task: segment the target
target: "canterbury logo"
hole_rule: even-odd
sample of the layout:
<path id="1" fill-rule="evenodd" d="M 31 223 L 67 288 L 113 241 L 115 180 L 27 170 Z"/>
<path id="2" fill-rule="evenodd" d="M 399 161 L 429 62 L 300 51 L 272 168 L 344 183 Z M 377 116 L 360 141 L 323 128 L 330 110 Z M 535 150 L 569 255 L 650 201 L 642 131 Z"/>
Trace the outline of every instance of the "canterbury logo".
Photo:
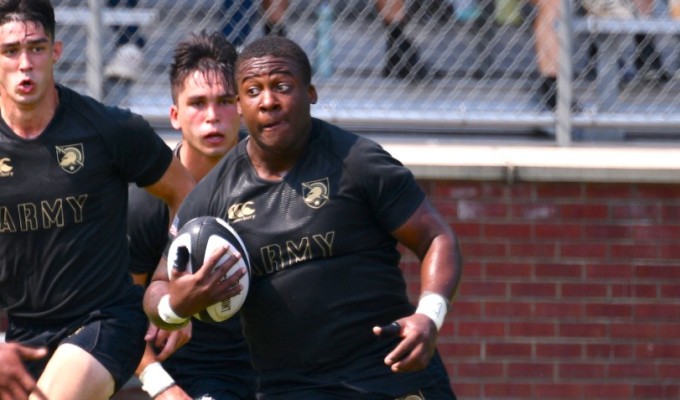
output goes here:
<path id="1" fill-rule="evenodd" d="M 0 177 L 9 177 L 13 176 L 13 168 L 10 163 L 12 163 L 11 162 L 10 158 L 4 157 L 6 158 L 0 158 Z"/>
<path id="2" fill-rule="evenodd" d="M 80 170 L 84 165 L 85 158 L 82 144 L 71 144 L 73 145 L 59 146 L 55 146 L 59 165 L 64 171 L 70 174 L 73 174 Z"/>
<path id="3" fill-rule="evenodd" d="M 305 204 L 312 208 L 317 209 L 321 207 L 327 203 L 329 199 L 329 185 L 328 178 L 302 183 L 302 192 Z"/>
<path id="4" fill-rule="evenodd" d="M 236 222 L 241 221 L 246 219 L 250 219 L 254 218 L 255 210 L 253 201 L 247 201 L 249 202 L 239 203 L 232 205 L 228 208 L 228 218 L 230 222 Z"/>

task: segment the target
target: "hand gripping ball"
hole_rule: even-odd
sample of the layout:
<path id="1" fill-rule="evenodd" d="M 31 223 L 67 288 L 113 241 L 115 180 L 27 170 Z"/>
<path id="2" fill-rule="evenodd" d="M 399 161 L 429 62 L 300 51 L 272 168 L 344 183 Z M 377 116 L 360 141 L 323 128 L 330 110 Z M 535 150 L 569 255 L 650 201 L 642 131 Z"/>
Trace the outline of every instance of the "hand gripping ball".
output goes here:
<path id="1" fill-rule="evenodd" d="M 186 272 L 193 273 L 199 269 L 215 250 L 221 246 L 228 246 L 228 251 L 215 266 L 221 265 L 228 257 L 236 252 L 240 253 L 242 257 L 226 274 L 225 279 L 244 266 L 247 272 L 238 282 L 244 287 L 240 294 L 216 303 L 193 316 L 198 319 L 205 322 L 221 322 L 230 318 L 238 312 L 242 306 L 248 293 L 250 280 L 250 264 L 245 247 L 241 239 L 229 224 L 220 218 L 206 216 L 193 219 L 182 226 L 175 239 L 171 243 L 168 254 L 168 276 L 172 276 L 172 271 L 175 265 L 186 265 Z"/>

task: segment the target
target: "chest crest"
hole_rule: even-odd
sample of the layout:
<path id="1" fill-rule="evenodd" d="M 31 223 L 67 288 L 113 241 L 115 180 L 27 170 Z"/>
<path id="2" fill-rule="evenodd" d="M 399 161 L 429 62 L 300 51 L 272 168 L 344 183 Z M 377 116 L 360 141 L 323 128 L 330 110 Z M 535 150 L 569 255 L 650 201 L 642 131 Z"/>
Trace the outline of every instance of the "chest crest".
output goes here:
<path id="1" fill-rule="evenodd" d="M 319 180 L 304 182 L 302 184 L 302 193 L 305 204 L 310 207 L 316 209 L 320 208 L 328 202 L 330 190 L 328 177 Z"/>
<path id="2" fill-rule="evenodd" d="M 81 142 L 77 144 L 73 144 L 61 146 L 55 146 L 58 162 L 61 169 L 70 174 L 73 174 L 77 172 L 84 166 L 85 158 L 84 148 Z"/>

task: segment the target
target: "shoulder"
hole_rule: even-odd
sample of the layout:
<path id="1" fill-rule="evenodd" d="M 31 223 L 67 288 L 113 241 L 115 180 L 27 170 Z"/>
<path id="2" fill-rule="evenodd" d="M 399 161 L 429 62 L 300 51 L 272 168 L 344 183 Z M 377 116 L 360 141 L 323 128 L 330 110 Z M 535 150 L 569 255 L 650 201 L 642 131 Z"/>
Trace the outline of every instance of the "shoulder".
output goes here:
<path id="1" fill-rule="evenodd" d="M 152 128 L 143 117 L 127 109 L 106 105 L 95 99 L 89 96 L 81 94 L 69 88 L 62 86 L 58 86 L 60 101 L 64 108 L 68 111 L 67 116 L 71 119 L 75 118 L 88 125 L 93 129 L 101 134 L 116 134 L 120 132 L 137 132 L 144 131 L 153 132 Z"/>
<path id="2" fill-rule="evenodd" d="M 242 179 L 244 174 L 248 173 L 248 161 L 245 147 L 248 140 L 243 140 L 238 143 L 236 147 L 227 153 L 194 188 L 184 200 L 178 214 L 181 218 L 182 224 L 194 217 L 205 215 L 210 215 L 211 212 L 216 212 L 224 202 L 226 194 L 233 194 L 234 189 Z"/>
<path id="3" fill-rule="evenodd" d="M 312 138 L 312 145 L 316 151 L 327 153 L 324 155 L 338 158 L 346 162 L 351 160 L 348 156 L 355 154 L 359 154 L 380 149 L 380 147 L 376 142 L 349 131 L 338 126 L 319 119 L 313 119 Z"/>
<path id="4" fill-rule="evenodd" d="M 342 162 L 346 168 L 364 168 L 368 164 L 379 161 L 400 164 L 398 161 L 394 160 L 388 152 L 378 143 L 368 138 L 349 131 L 340 127 L 318 119 L 313 119 L 313 141 L 317 151 L 326 153 L 326 157 L 333 157 Z"/>

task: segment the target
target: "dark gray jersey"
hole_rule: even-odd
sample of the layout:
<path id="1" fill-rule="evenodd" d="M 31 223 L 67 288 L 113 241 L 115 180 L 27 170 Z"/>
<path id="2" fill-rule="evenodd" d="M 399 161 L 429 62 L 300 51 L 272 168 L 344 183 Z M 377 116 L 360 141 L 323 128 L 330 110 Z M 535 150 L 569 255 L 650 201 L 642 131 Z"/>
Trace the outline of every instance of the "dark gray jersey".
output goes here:
<path id="1" fill-rule="evenodd" d="M 414 309 L 407 298 L 404 279 L 398 265 L 397 243 L 390 233 L 403 224 L 424 200 L 424 194 L 410 172 L 376 143 L 315 119 L 309 145 L 304 154 L 282 181 L 268 181 L 258 177 L 246 154 L 246 141 L 241 142 L 197 187 L 184 203 L 175 222 L 175 228 L 192 218 L 204 215 L 217 216 L 229 221 L 244 240 L 252 263 L 253 280 L 242 314 L 255 366 L 263 372 L 262 380 L 265 384 L 276 375 L 285 375 L 288 383 L 295 374 L 308 382 L 314 381 L 315 374 L 328 374 L 324 379 L 332 380 L 343 379 L 369 387 L 386 387 L 402 393 L 401 384 L 417 386 L 418 374 L 399 374 L 398 381 L 381 360 L 396 343 L 392 340 L 379 340 L 372 334 L 372 327 L 411 314 Z"/>
<path id="2" fill-rule="evenodd" d="M 17 135 L 0 119 L 0 255 L 0 305 L 13 317 L 35 319 L 43 323 L 71 319 L 115 300 L 125 292 L 124 288 L 132 284 L 127 268 L 128 256 L 126 230 L 127 188 L 130 181 L 144 186 L 156 182 L 166 170 L 172 158 L 171 150 L 141 117 L 125 110 L 109 107 L 64 87 L 59 87 L 59 105 L 52 120 L 41 135 L 35 139 L 27 140 Z"/>

